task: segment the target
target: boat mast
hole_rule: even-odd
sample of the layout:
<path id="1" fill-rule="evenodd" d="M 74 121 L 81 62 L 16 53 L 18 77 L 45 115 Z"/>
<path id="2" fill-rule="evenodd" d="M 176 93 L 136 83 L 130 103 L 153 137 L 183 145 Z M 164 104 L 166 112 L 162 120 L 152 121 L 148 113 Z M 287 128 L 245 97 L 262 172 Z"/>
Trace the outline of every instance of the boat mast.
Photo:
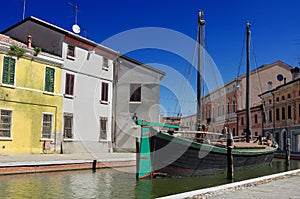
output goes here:
<path id="1" fill-rule="evenodd" d="M 198 16 L 198 42 L 198 58 L 197 77 L 197 115 L 196 130 L 199 131 L 201 130 L 201 90 L 201 62 L 202 48 L 204 41 L 204 31 L 205 21 L 203 18 L 204 13 L 202 12 L 204 11 L 200 10 Z"/>
<path id="2" fill-rule="evenodd" d="M 251 33 L 250 30 L 250 26 L 251 26 L 249 22 L 247 22 L 246 27 L 247 40 L 246 47 L 247 48 L 246 55 L 246 127 L 245 131 L 246 135 L 246 142 L 250 143 L 250 138 L 251 134 L 250 129 L 250 92 L 250 37 Z"/>

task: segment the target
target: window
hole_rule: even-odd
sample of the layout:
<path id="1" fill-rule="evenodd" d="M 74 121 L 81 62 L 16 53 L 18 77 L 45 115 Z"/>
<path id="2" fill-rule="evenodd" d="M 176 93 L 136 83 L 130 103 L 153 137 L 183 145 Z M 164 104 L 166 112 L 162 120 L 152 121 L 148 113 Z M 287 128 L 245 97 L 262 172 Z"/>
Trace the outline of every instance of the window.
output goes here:
<path id="1" fill-rule="evenodd" d="M 282 100 L 285 100 L 285 96 L 282 96 Z"/>
<path id="2" fill-rule="evenodd" d="M 279 97 L 276 97 L 276 102 L 279 102 Z"/>
<path id="3" fill-rule="evenodd" d="M 141 84 L 130 84 L 130 102 L 141 102 Z"/>
<path id="4" fill-rule="evenodd" d="M 8 110 L 0 110 L 0 137 L 3 138 L 11 138 L 11 133 L 12 117 L 12 111 Z"/>
<path id="5" fill-rule="evenodd" d="M 107 140 L 107 117 L 100 117 L 100 140 Z"/>
<path id="6" fill-rule="evenodd" d="M 268 84 L 268 90 L 272 90 L 272 86 L 273 88 L 272 83 L 271 81 L 270 81 L 266 84 Z"/>
<path id="7" fill-rule="evenodd" d="M 276 108 L 276 120 L 279 121 L 280 120 L 279 115 L 279 108 Z"/>
<path id="8" fill-rule="evenodd" d="M 241 117 L 241 125 L 244 125 L 244 117 Z"/>
<path id="9" fill-rule="evenodd" d="M 264 112 L 262 112 L 262 122 L 265 123 L 266 123 L 266 113 Z"/>
<path id="10" fill-rule="evenodd" d="M 285 120 L 286 119 L 285 114 L 285 107 L 282 107 L 282 120 Z"/>
<path id="11" fill-rule="evenodd" d="M 230 100 L 228 98 L 227 103 L 227 114 L 231 113 L 230 112 Z"/>
<path id="12" fill-rule="evenodd" d="M 272 110 L 269 110 L 269 119 L 268 117 L 270 123 L 271 121 L 272 123 Z"/>
<path id="13" fill-rule="evenodd" d="M 258 123 L 258 118 L 257 114 L 255 114 L 255 118 L 253 119 L 255 119 L 255 123 Z"/>
<path id="14" fill-rule="evenodd" d="M 232 99 L 232 112 L 234 112 L 235 114 L 236 110 L 236 103 L 235 96 L 233 96 Z"/>
<path id="15" fill-rule="evenodd" d="M 272 104 L 272 100 L 270 98 L 269 100 L 269 104 Z"/>
<path id="16" fill-rule="evenodd" d="M 291 94 L 289 92 L 287 95 L 288 100 L 289 99 L 291 98 Z"/>
<path id="17" fill-rule="evenodd" d="M 107 103 L 108 101 L 108 83 L 102 82 L 101 87 L 101 103 Z"/>
<path id="18" fill-rule="evenodd" d="M 75 58 L 75 46 L 69 45 L 68 46 L 67 53 L 67 57 L 70 58 Z"/>
<path id="19" fill-rule="evenodd" d="M 292 113 L 291 106 L 288 106 L 288 117 L 287 115 L 288 118 L 286 119 L 292 119 Z"/>
<path id="20" fill-rule="evenodd" d="M 72 74 L 67 73 L 66 75 L 65 90 L 65 94 L 68 95 L 73 96 L 74 94 L 74 75 Z"/>
<path id="21" fill-rule="evenodd" d="M 109 68 L 108 62 L 108 58 L 104 57 L 103 58 L 102 69 L 104 70 L 108 70 Z"/>
<path id="22" fill-rule="evenodd" d="M 71 113 L 64 113 L 64 127 L 63 138 L 68 139 L 73 139 L 73 114 Z"/>
<path id="23" fill-rule="evenodd" d="M 11 85 L 15 85 L 15 67 L 16 61 L 15 59 L 11 57 L 6 57 L 5 55 L 3 62 L 2 80 L 3 85 L 4 84 Z"/>
<path id="24" fill-rule="evenodd" d="M 42 138 L 46 138 L 50 139 L 51 138 L 52 126 L 52 114 L 43 114 L 42 130 Z"/>
<path id="25" fill-rule="evenodd" d="M 45 74 L 45 86 L 44 90 L 47 92 L 51 92 L 52 93 L 54 92 L 54 88 L 55 74 L 55 70 L 54 68 L 46 67 Z"/>

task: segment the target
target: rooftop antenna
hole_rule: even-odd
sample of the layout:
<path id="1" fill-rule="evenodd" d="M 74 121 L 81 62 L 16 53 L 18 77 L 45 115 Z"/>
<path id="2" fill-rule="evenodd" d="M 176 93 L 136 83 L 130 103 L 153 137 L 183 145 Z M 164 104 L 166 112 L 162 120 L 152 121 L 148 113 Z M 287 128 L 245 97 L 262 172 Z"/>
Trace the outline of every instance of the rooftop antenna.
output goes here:
<path id="1" fill-rule="evenodd" d="M 26 0 L 23 0 L 23 18 L 22 18 L 24 21 L 25 17 L 25 12 L 26 4 Z"/>
<path id="2" fill-rule="evenodd" d="M 79 10 L 78 7 L 78 3 L 69 3 L 69 5 L 73 7 L 75 12 L 75 22 L 73 26 L 72 25 L 72 29 L 74 33 L 79 34 L 80 32 L 80 28 L 77 23 L 78 14 Z"/>

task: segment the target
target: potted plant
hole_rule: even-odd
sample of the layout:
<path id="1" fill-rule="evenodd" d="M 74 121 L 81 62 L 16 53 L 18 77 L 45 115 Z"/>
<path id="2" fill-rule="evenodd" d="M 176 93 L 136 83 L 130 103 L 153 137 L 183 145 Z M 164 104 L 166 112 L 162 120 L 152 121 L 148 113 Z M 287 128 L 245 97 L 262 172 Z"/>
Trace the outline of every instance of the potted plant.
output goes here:
<path id="1" fill-rule="evenodd" d="M 35 55 L 36 56 L 41 52 L 41 48 L 39 47 L 34 47 Z"/>
<path id="2" fill-rule="evenodd" d="M 11 45 L 10 48 L 10 52 L 18 57 L 20 57 L 24 55 L 26 51 L 26 50 L 16 45 Z"/>

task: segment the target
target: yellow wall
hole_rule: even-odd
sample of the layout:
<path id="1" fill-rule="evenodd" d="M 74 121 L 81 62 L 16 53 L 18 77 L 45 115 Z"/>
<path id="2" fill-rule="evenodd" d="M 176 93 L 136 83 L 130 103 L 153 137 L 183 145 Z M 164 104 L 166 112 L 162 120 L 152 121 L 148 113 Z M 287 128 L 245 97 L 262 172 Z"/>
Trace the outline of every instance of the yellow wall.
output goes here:
<path id="1" fill-rule="evenodd" d="M 55 131 L 59 141 L 62 130 L 62 97 L 60 93 L 61 89 L 61 68 L 57 66 L 47 64 L 22 57 L 18 59 L 16 57 L 15 82 L 15 87 L 12 88 L 1 85 L 0 88 L 0 109 L 8 109 L 13 111 L 12 120 L 12 140 L 4 140 L 0 138 L 0 154 L 13 154 L 36 153 L 43 153 L 43 145 L 44 141 L 41 139 L 42 131 L 42 115 L 44 112 L 53 114 L 52 119 L 52 138 L 53 138 L 51 146 L 52 149 L 47 152 L 60 152 L 59 147 L 55 146 Z M 43 93 L 44 88 L 45 70 L 46 65 L 47 66 L 55 68 L 55 90 L 54 95 L 51 95 Z M 2 72 L 3 62 L 4 54 L 0 52 L 0 78 L 2 84 Z"/>

